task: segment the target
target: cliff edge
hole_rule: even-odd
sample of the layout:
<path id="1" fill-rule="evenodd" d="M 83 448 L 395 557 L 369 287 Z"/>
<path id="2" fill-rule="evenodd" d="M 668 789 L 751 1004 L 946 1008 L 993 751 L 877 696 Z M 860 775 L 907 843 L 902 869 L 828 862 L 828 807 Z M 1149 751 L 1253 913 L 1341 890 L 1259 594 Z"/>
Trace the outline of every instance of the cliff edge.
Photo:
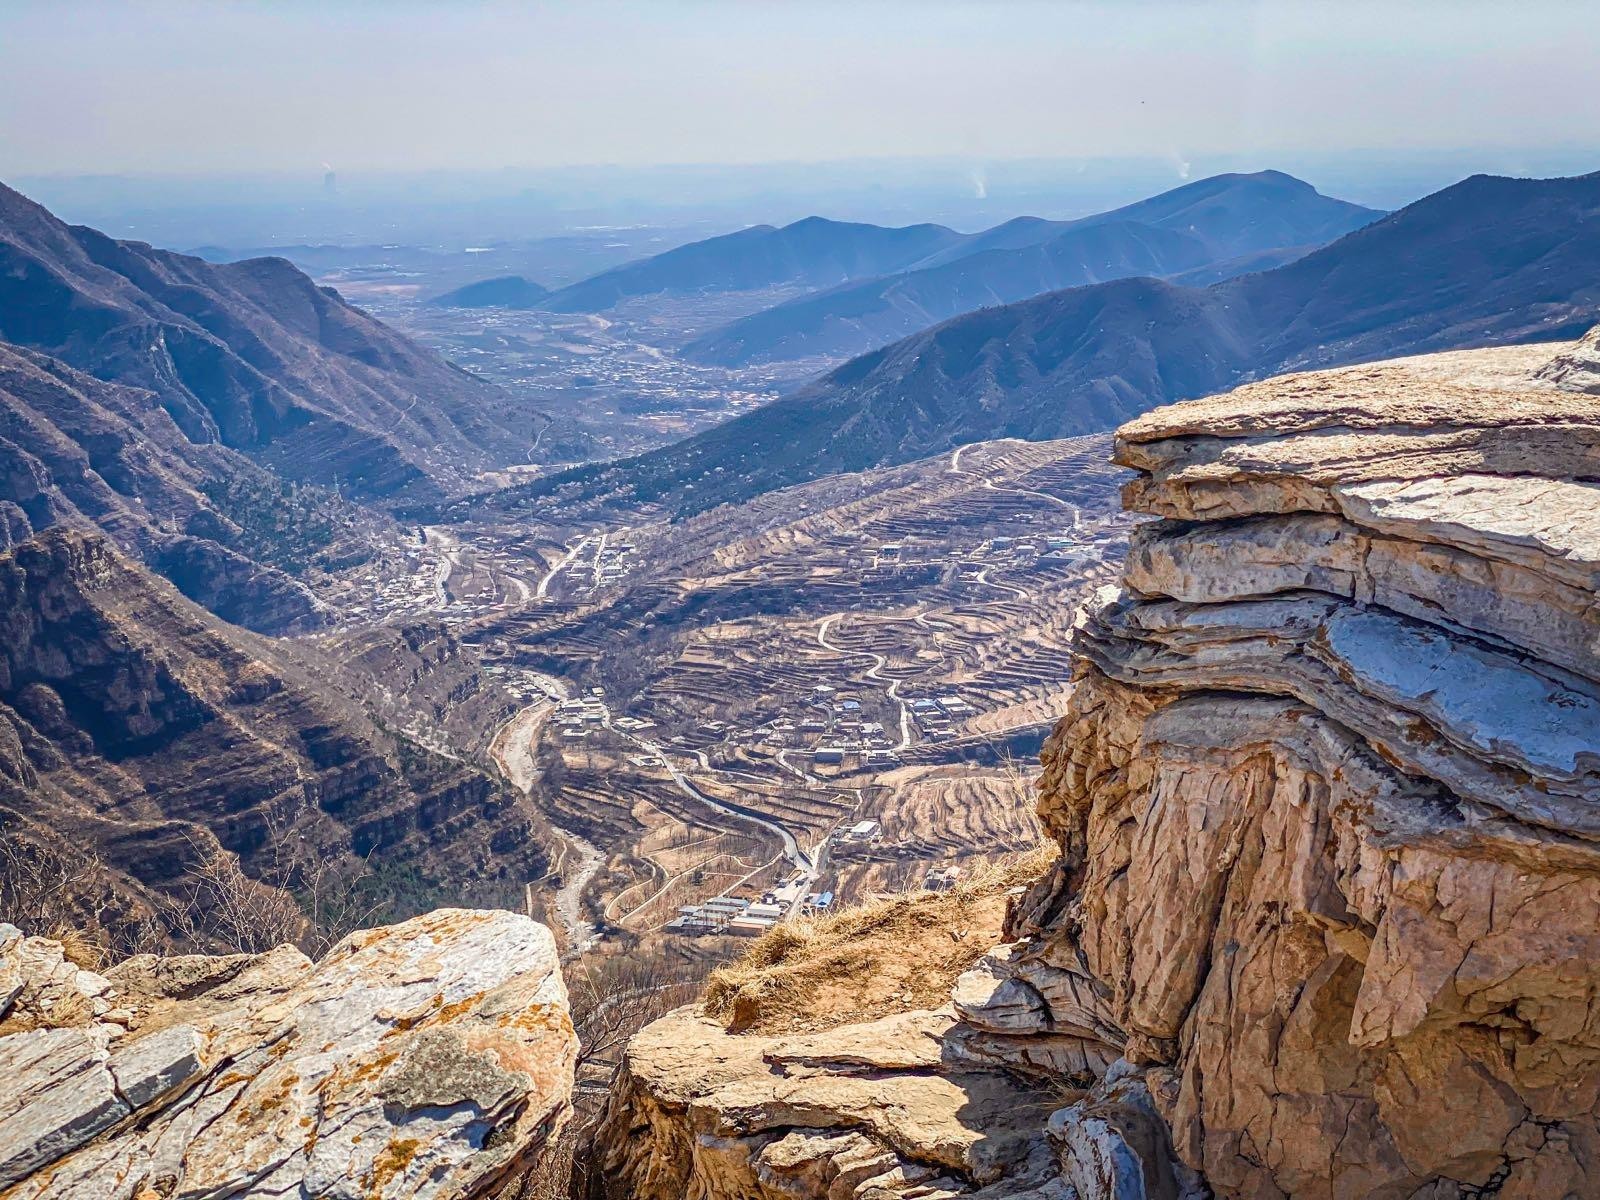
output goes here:
<path id="1" fill-rule="evenodd" d="M 1037 807 L 1062 857 L 1010 907 L 1003 943 L 957 980 L 945 1009 L 827 1032 L 825 1045 L 761 1044 L 715 1027 L 697 1033 L 728 1078 L 678 1091 L 658 1026 L 635 1039 L 608 1129 L 634 1146 L 610 1157 L 609 1195 L 657 1196 L 664 1163 L 684 1195 L 703 1198 L 1104 1197 L 1526 1198 L 1600 1195 L 1600 613 L 1600 409 L 1581 372 L 1547 368 L 1554 346 L 1442 354 L 1281 378 L 1149 413 L 1119 430 L 1115 460 L 1137 472 L 1124 503 L 1154 518 L 1134 531 L 1123 585 L 1100 594 L 1078 619 L 1071 705 L 1046 745 Z M 906 1149 L 898 1116 L 952 1086 L 968 1096 L 946 1108 L 971 1135 L 969 1149 L 918 1179 L 851 1172 L 856 1158 Z M 906 1022 L 916 1024 L 924 1088 L 878 1094 L 892 1115 L 852 1114 L 827 1099 L 842 1080 L 902 1075 Z M 1006 1079 L 1036 1088 L 997 1122 L 983 1100 L 995 1077 L 952 1067 L 976 1038 Z M 715 1148 L 735 1138 L 752 1149 L 751 1169 L 719 1172 Z M 688 1039 L 696 1013 L 670 1016 Z"/>
<path id="2" fill-rule="evenodd" d="M 353 933 L 315 965 L 289 945 L 260 955 L 166 957 L 137 955 L 100 974 L 74 965 L 59 942 L 0 925 L 0 1098 L 0 1194 L 8 1200 L 155 1200 L 175 1196 L 298 1196 L 348 1200 L 463 1200 L 486 1195 L 538 1156 L 568 1116 L 577 1047 L 553 939 L 543 926 L 508 912 L 440 910 L 396 926 Z"/>

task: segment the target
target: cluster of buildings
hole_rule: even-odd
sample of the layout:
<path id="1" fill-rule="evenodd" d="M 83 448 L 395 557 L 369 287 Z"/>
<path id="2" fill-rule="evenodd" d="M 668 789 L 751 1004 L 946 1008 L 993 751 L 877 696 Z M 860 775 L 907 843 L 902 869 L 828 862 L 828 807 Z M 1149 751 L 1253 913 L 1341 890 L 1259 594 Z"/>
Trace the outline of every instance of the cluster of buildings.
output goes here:
<path id="1" fill-rule="evenodd" d="M 829 840 L 836 846 L 868 846 L 877 844 L 882 839 L 882 828 L 880 822 L 871 819 L 861 821 L 851 826 L 835 830 Z"/>
<path id="2" fill-rule="evenodd" d="M 839 766 L 845 763 L 847 756 L 856 755 L 869 762 L 893 762 L 896 758 L 889 735 L 881 722 L 869 719 L 859 700 L 839 693 L 832 685 L 817 684 L 807 701 L 806 711 L 797 718 L 775 718 L 756 727 L 759 743 L 768 749 L 796 749 L 808 752 L 814 765 Z"/>
<path id="3" fill-rule="evenodd" d="M 407 547 L 401 550 L 387 550 L 352 574 L 351 579 L 359 596 L 359 602 L 340 605 L 348 616 L 380 622 L 393 617 L 407 617 L 432 608 L 436 599 L 435 578 L 437 560 L 424 556 L 420 549 Z"/>
<path id="4" fill-rule="evenodd" d="M 828 911 L 833 905 L 833 892 L 806 893 L 806 875 L 798 872 L 785 883 L 754 898 L 725 894 L 694 905 L 681 906 L 677 917 L 666 925 L 666 931 L 687 935 L 758 936 L 792 915 L 809 915 Z"/>
<path id="5" fill-rule="evenodd" d="M 944 696 L 915 698 L 908 702 L 908 708 L 925 741 L 942 741 L 956 736 L 955 724 L 977 713 L 977 709 L 965 700 L 957 696 Z"/>
<path id="6" fill-rule="evenodd" d="M 603 587 L 620 582 L 626 575 L 628 568 L 628 560 L 635 552 L 636 548 L 632 543 L 624 541 L 608 541 L 599 545 L 591 561 L 572 564 L 569 570 L 575 574 L 580 571 L 587 570 L 589 577 L 587 582 L 578 584 L 577 590 L 581 594 L 587 594 Z"/>
<path id="7" fill-rule="evenodd" d="M 583 739 L 592 731 L 606 726 L 611 715 L 604 698 L 604 688 L 594 686 L 583 696 L 563 701 L 558 705 L 552 718 L 553 724 L 560 727 L 563 740 L 574 741 Z"/>

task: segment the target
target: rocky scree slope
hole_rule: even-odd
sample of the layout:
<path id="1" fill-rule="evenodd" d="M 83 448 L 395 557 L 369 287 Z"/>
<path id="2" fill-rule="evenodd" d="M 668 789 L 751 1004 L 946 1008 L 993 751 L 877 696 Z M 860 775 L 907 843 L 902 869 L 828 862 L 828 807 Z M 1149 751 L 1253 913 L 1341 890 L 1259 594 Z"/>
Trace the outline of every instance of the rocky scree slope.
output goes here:
<path id="1" fill-rule="evenodd" d="M 79 903 L 75 923 L 98 922 L 113 941 L 124 942 L 141 928 L 167 929 L 166 905 L 186 898 L 197 864 L 219 850 L 238 855 L 248 876 L 299 885 L 298 873 L 317 864 L 373 872 L 371 902 L 388 901 L 404 913 L 470 887 L 501 888 L 513 895 L 545 869 L 536 818 L 523 799 L 470 765 L 423 751 L 370 714 L 356 698 L 363 688 L 307 646 L 257 637 L 219 621 L 116 552 L 103 537 L 58 527 L 0 556 L 0 835 L 78 863 L 70 891 Z M 441 687 L 460 694 L 464 686 L 452 662 L 460 649 L 422 630 L 389 653 L 403 656 L 425 716 L 389 711 L 396 722 L 424 720 Z"/>
<path id="2" fill-rule="evenodd" d="M 297 1196 L 341 1200 L 465 1200 L 494 1194 L 497 1185 L 538 1159 L 568 1117 L 577 1047 L 553 939 L 544 927 L 513 913 L 441 910 L 396 926 L 353 933 L 315 964 L 287 945 L 259 955 L 130 958 L 100 974 L 73 965 L 59 943 L 0 924 L 0 1188 L 8 1200 L 156 1200 L 177 1196 Z"/>
<path id="3" fill-rule="evenodd" d="M 719 1086 L 680 1094 L 655 1026 L 634 1041 L 614 1125 L 640 1141 L 609 1180 L 615 1195 L 666 1196 L 644 1164 L 671 1164 L 691 1197 L 722 1198 L 976 1196 L 1052 1200 L 1149 1197 L 1356 1198 L 1581 1197 L 1600 1194 L 1600 741 L 1600 417 L 1593 396 L 1552 383 L 1549 346 L 1445 354 L 1280 379 L 1151 413 L 1118 431 L 1116 461 L 1140 473 L 1124 492 L 1128 508 L 1157 518 L 1135 531 L 1122 587 L 1109 589 L 1080 615 L 1070 707 L 1045 747 L 1038 809 L 1062 856 L 1008 913 L 1006 941 L 955 983 L 950 1009 L 829 1031 L 826 1046 L 755 1045 L 708 1029 Z M 879 1074 L 911 1051 L 940 1066 L 929 1089 L 968 1089 L 955 1123 L 992 1149 L 981 1091 L 952 1065 L 977 1038 L 1017 1076 L 1054 1080 L 1057 1104 L 1039 1115 L 1031 1150 L 929 1177 L 877 1179 L 857 1167 L 906 1143 L 898 1123 L 916 1104 L 886 1095 L 881 1112 L 853 1113 L 831 1099 L 840 1080 Z M 748 1146 L 749 1167 L 733 1171 L 719 1153 L 736 1139 Z"/>

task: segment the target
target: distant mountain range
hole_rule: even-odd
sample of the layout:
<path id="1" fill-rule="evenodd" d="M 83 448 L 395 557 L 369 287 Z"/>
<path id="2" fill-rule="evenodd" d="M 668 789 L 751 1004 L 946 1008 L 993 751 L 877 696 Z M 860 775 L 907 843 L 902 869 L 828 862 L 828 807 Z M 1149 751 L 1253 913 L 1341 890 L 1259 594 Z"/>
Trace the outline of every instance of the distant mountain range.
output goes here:
<path id="1" fill-rule="evenodd" d="M 428 301 L 431 306 L 465 308 L 500 307 L 514 309 L 528 309 L 536 307 L 552 294 L 550 290 L 521 276 L 511 275 L 478 281 L 442 294 Z"/>
<path id="2" fill-rule="evenodd" d="M 54 523 L 95 524 L 212 610 L 257 628 L 278 631 L 317 624 L 315 603 L 283 570 L 305 545 L 285 557 L 272 540 L 314 534 L 337 500 L 313 514 L 292 484 L 320 485 L 363 500 L 429 500 L 460 489 L 480 470 L 523 453 L 534 417 L 517 412 L 506 395 L 403 337 L 276 257 L 217 265 L 64 223 L 16 192 L 0 185 L 0 549 Z"/>
<path id="3" fill-rule="evenodd" d="M 684 347 L 685 356 L 701 362 L 732 366 L 824 355 L 839 358 L 863 352 L 978 308 L 1007 304 L 1047 292 L 1127 277 L 1206 272 L 1206 283 L 1280 264 L 1374 221 L 1382 213 L 1318 194 L 1311 186 L 1279 171 L 1214 176 L 1116 210 L 1066 223 L 1021 217 L 944 249 L 913 269 L 792 300 L 712 331 Z"/>
<path id="4" fill-rule="evenodd" d="M 1140 277 L 1075 288 L 968 314 L 846 363 L 800 392 L 673 445 L 631 459 L 579 468 L 483 501 L 503 506 L 540 503 L 549 498 L 659 502 L 680 513 L 694 512 L 822 475 L 908 461 L 971 441 L 1010 436 L 1039 439 L 1102 431 L 1159 404 L 1225 389 L 1251 377 L 1432 350 L 1580 336 L 1600 316 L 1600 175 L 1529 181 L 1476 175 L 1285 265 L 1199 289 Z"/>
<path id="5" fill-rule="evenodd" d="M 598 312 L 633 297 L 756 290 L 779 286 L 819 288 L 906 269 L 939 250 L 960 243 L 964 235 L 935 224 L 893 228 L 810 217 L 781 228 L 762 225 L 683 246 L 605 272 L 552 293 L 541 307 L 560 312 Z"/>

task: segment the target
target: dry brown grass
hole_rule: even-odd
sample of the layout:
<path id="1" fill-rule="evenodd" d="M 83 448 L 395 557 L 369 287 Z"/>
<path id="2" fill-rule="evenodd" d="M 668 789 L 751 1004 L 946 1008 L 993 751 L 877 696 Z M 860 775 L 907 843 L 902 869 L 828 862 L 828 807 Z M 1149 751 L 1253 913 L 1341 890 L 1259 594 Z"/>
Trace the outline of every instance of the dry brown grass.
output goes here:
<path id="1" fill-rule="evenodd" d="M 106 947 L 87 931 L 75 926 L 57 925 L 46 933 L 46 937 L 59 943 L 66 961 L 83 970 L 98 971 L 106 965 L 107 957 Z"/>
<path id="2" fill-rule="evenodd" d="M 811 1031 L 944 1004 L 955 979 L 1000 939 L 1007 891 L 1034 881 L 1055 857 L 1055 845 L 1045 844 L 1031 852 L 977 868 L 954 889 L 944 893 L 906 892 L 819 917 L 796 919 L 780 924 L 754 942 L 743 958 L 711 973 L 705 994 L 704 1009 L 732 1032 Z"/>

